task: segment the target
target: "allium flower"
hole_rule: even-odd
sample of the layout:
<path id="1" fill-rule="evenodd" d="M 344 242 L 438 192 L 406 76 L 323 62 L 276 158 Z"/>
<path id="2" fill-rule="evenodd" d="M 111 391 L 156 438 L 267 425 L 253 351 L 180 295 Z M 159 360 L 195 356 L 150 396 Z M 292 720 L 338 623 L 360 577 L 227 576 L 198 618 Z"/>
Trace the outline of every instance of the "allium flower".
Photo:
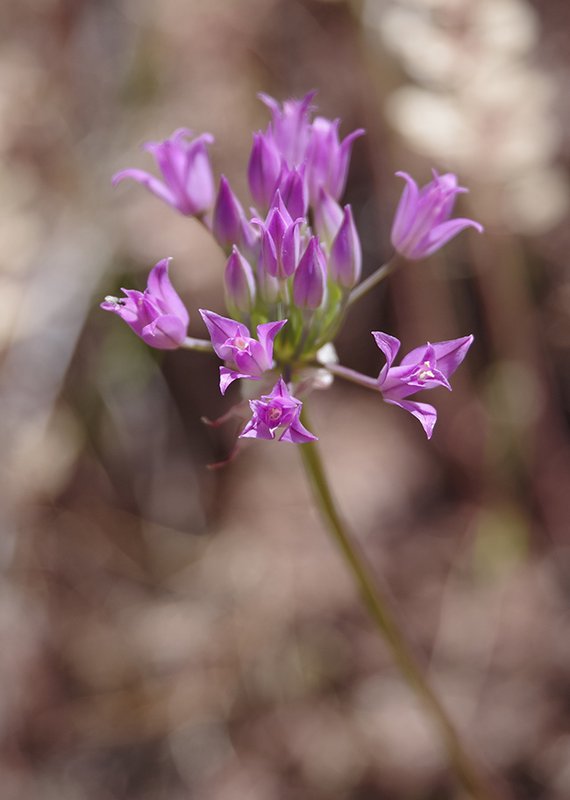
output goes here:
<path id="1" fill-rule="evenodd" d="M 343 209 L 322 187 L 319 192 L 319 198 L 314 210 L 314 228 L 321 241 L 328 247 L 330 247 L 341 226 L 343 219 Z"/>
<path id="2" fill-rule="evenodd" d="M 284 205 L 293 219 L 303 218 L 306 216 L 308 207 L 308 194 L 304 174 L 305 170 L 303 165 L 297 169 L 288 170 L 285 166 L 280 177 L 279 187 L 279 191 Z"/>
<path id="3" fill-rule="evenodd" d="M 229 250 L 234 244 L 249 251 L 255 241 L 256 235 L 254 230 L 248 221 L 240 203 L 226 178 L 222 175 L 213 213 L 212 230 L 215 238 L 222 248 Z"/>
<path id="4" fill-rule="evenodd" d="M 324 520 L 340 547 L 371 612 L 417 696 L 429 696 L 432 713 L 442 723 L 452 759 L 467 791 L 483 785 L 430 687 L 414 665 L 414 659 L 390 614 L 338 513 L 319 454 L 313 443 L 318 438 L 301 423 L 302 401 L 311 391 L 328 388 L 336 375 L 380 393 L 385 401 L 407 410 L 420 421 L 429 439 L 437 417 L 433 406 L 407 399 L 414 393 L 442 386 L 451 389 L 449 379 L 463 360 L 473 340 L 473 336 L 416 347 L 394 367 L 401 342 L 379 330 L 372 333 L 387 362 L 376 379 L 340 365 L 332 342 L 350 306 L 384 279 L 403 259 L 389 259 L 357 286 L 361 271 L 362 250 L 350 207 L 338 205 L 345 186 L 352 141 L 364 131 L 357 130 L 339 142 L 339 122 L 320 117 L 310 122 L 312 93 L 299 100 L 287 100 L 281 105 L 267 95 L 260 96 L 273 112 L 267 132 L 255 135 L 248 171 L 249 184 L 261 218 L 249 219 L 223 176 L 213 212 L 213 183 L 206 145 L 212 138 L 206 135 L 187 143 L 188 131 L 180 130 L 165 142 L 148 144 L 163 175 L 163 182 L 140 170 L 126 170 L 115 175 L 114 183 L 128 177 L 138 181 L 186 215 L 207 214 L 207 228 L 229 256 L 224 274 L 228 312 L 234 319 L 201 308 L 200 312 L 212 341 L 186 336 L 189 315 L 168 279 L 168 260 L 160 261 L 151 272 L 145 293 L 124 289 L 125 299 L 107 297 L 101 307 L 120 315 L 137 334 L 154 347 L 169 349 L 180 346 L 207 354 L 214 350 L 224 364 L 220 368 L 220 388 L 222 395 L 237 378 L 260 382 L 243 386 L 241 400 L 216 420 L 203 420 L 214 428 L 244 414 L 246 393 L 252 415 L 238 437 L 282 441 L 303 445 L 302 460 Z M 392 238 L 397 251 L 412 259 L 427 256 L 467 225 L 482 229 L 474 220 L 449 220 L 456 195 L 461 190 L 454 175 L 438 176 L 420 191 L 408 174 L 400 173 L 407 183 L 394 223 Z M 239 450 L 237 438 L 227 459 L 210 466 L 216 469 L 232 460 Z M 256 324 L 256 339 L 249 333 Z M 269 394 L 261 393 L 276 382 Z"/>
<path id="5" fill-rule="evenodd" d="M 324 304 L 326 296 L 326 279 L 327 267 L 325 257 L 317 237 L 312 237 L 309 242 L 299 262 L 293 281 L 293 299 L 298 308 L 315 310 Z"/>
<path id="6" fill-rule="evenodd" d="M 377 385 L 385 401 L 405 409 L 420 421 L 428 438 L 431 438 L 438 414 L 433 406 L 415 401 L 408 401 L 407 397 L 419 391 L 432 389 L 441 386 L 451 390 L 449 379 L 464 359 L 473 341 L 472 335 L 453 340 L 438 342 L 432 344 L 428 343 L 409 352 L 401 361 L 399 367 L 392 366 L 402 343 L 396 338 L 381 332 L 372 332 L 377 345 L 386 357 L 386 362 L 377 379 Z"/>
<path id="7" fill-rule="evenodd" d="M 323 356 L 343 322 L 348 308 L 404 261 L 392 258 L 361 282 L 362 250 L 351 207 L 338 204 L 345 187 L 353 141 L 364 132 L 359 129 L 339 140 L 340 121 L 313 116 L 313 91 L 301 99 L 290 99 L 281 104 L 266 95 L 260 95 L 272 114 L 266 131 L 255 133 L 248 168 L 248 182 L 257 209 L 247 213 L 223 175 L 216 198 L 206 145 L 213 140 L 207 133 L 191 141 L 189 132 L 180 128 L 167 141 L 147 144 L 147 149 L 155 156 L 163 181 L 139 170 L 125 170 L 114 176 L 114 184 L 128 177 L 138 181 L 186 215 L 206 215 L 209 232 L 228 254 L 224 275 L 227 316 L 200 310 L 211 340 L 187 337 L 188 313 L 168 280 L 168 260 L 161 261 L 151 272 L 146 291 L 124 290 L 125 298 L 107 297 L 102 307 L 121 316 L 139 336 L 154 347 L 168 349 L 180 346 L 203 352 L 214 350 L 223 363 L 220 367 L 220 389 L 223 395 L 235 380 L 264 381 L 247 387 L 253 413 L 241 436 L 301 442 L 315 438 L 300 423 L 301 402 L 292 394 L 305 394 L 339 376 L 381 393 L 386 402 L 399 405 L 418 418 L 430 438 L 437 412 L 429 405 L 407 399 L 416 392 L 442 386 L 450 389 L 449 379 L 471 346 L 472 337 L 425 345 L 409 353 L 397 367 L 393 365 L 401 343 L 387 334 L 373 332 L 387 362 L 377 378 L 363 375 Z M 419 259 L 433 252 L 466 226 L 482 229 L 476 221 L 450 218 L 457 194 L 464 191 L 453 174 L 437 176 L 421 190 L 407 173 L 396 173 L 407 181 L 393 224 L 392 239 L 397 251 L 409 259 Z M 274 380 L 276 364 L 283 375 L 269 395 L 259 396 Z M 286 322 L 286 332 L 276 338 Z"/>
<path id="8" fill-rule="evenodd" d="M 255 278 L 250 264 L 243 256 L 235 245 L 225 267 L 224 279 L 226 292 L 226 300 L 230 310 L 233 309 L 239 313 L 249 313 L 254 306 L 256 294 Z"/>
<path id="9" fill-rule="evenodd" d="M 257 219 L 251 220 L 261 228 L 261 243 L 260 266 L 268 275 L 282 279 L 289 277 L 295 272 L 299 258 L 300 238 L 298 228 L 303 219 L 293 219 L 282 200 L 278 189 L 274 201 L 265 221 Z"/>
<path id="10" fill-rule="evenodd" d="M 263 373 L 274 366 L 273 357 L 274 339 L 287 320 L 264 323 L 257 326 L 257 340 L 251 337 L 249 329 L 243 324 L 229 318 L 223 317 L 211 311 L 200 309 L 200 313 L 208 329 L 215 353 L 230 366 L 220 367 L 220 390 L 223 395 L 234 380 L 241 378 L 258 380 Z"/>
<path id="11" fill-rule="evenodd" d="M 315 436 L 303 426 L 300 420 L 300 415 L 302 408 L 302 402 L 290 394 L 284 381 L 281 377 L 269 395 L 262 396 L 257 400 L 250 400 L 250 406 L 253 413 L 252 419 L 245 426 L 240 435 L 241 438 L 275 439 L 277 434 L 281 430 L 278 440 L 301 444 L 317 440 Z"/>
<path id="12" fill-rule="evenodd" d="M 168 275 L 169 259 L 163 259 L 156 264 L 149 274 L 147 287 L 144 293 L 136 290 L 122 289 L 125 299 L 107 296 L 101 305 L 102 309 L 118 314 L 144 342 L 158 349 L 176 349 L 185 341 L 189 320 L 188 312 L 172 285 Z"/>
<path id="13" fill-rule="evenodd" d="M 360 241 L 351 210 L 351 206 L 347 205 L 344 210 L 343 221 L 333 242 L 331 248 L 329 263 L 330 277 L 346 289 L 351 289 L 358 283 L 361 274 L 362 254 Z"/>
<path id="14" fill-rule="evenodd" d="M 132 179 L 147 187 L 150 191 L 183 214 L 190 216 L 200 216 L 210 209 L 214 200 L 214 182 L 207 147 L 214 140 L 210 134 L 203 134 L 191 141 L 186 140 L 192 135 L 189 130 L 182 128 L 175 131 L 171 137 L 161 142 L 147 142 L 144 147 L 154 156 L 163 178 L 162 181 L 148 172 L 138 169 L 125 169 L 115 174 L 112 179 L 113 186 L 128 178 Z"/>
<path id="15" fill-rule="evenodd" d="M 282 157 L 272 137 L 259 131 L 255 135 L 248 166 L 248 181 L 251 195 L 261 211 L 265 213 L 274 196 L 281 175 Z"/>
<path id="16" fill-rule="evenodd" d="M 272 119 L 264 139 L 256 138 L 250 161 L 250 185 L 254 196 L 265 197 L 269 184 L 276 173 L 275 150 L 279 153 L 289 169 L 303 167 L 311 204 L 317 206 L 319 202 L 319 192 L 324 189 L 334 200 L 339 200 L 345 187 L 353 140 L 365 133 L 362 128 L 351 133 L 340 143 L 338 132 L 340 121 L 318 117 L 311 123 L 309 119 L 314 92 L 310 92 L 302 99 L 288 99 L 281 106 L 272 98 L 264 94 L 258 95 L 272 112 Z"/>
<path id="17" fill-rule="evenodd" d="M 474 220 L 463 218 L 450 219 L 457 194 L 469 191 L 458 185 L 456 176 L 451 173 L 440 176 L 434 171 L 434 179 L 420 190 L 410 175 L 404 172 L 397 172 L 396 175 L 404 179 L 406 184 L 397 209 L 392 228 L 391 237 L 392 244 L 398 253 L 411 260 L 423 259 L 439 249 L 462 230 L 470 226 L 482 233 L 483 227 Z"/>
<path id="18" fill-rule="evenodd" d="M 289 168 L 296 167 L 304 161 L 306 148 L 308 143 L 310 132 L 309 114 L 312 108 L 311 102 L 315 95 L 316 91 L 311 91 L 301 99 L 290 99 L 283 102 L 282 107 L 275 99 L 261 92 L 258 96 L 272 112 L 272 121 L 268 129 L 267 133 L 272 139 Z"/>
<path id="19" fill-rule="evenodd" d="M 311 203 L 315 205 L 318 201 L 320 189 L 324 189 L 333 199 L 338 201 L 344 192 L 353 141 L 364 134 L 364 129 L 358 129 L 349 134 L 341 143 L 338 134 L 340 120 L 331 120 L 321 117 L 317 117 L 312 124 L 306 155 L 307 171 L 307 179 Z"/>

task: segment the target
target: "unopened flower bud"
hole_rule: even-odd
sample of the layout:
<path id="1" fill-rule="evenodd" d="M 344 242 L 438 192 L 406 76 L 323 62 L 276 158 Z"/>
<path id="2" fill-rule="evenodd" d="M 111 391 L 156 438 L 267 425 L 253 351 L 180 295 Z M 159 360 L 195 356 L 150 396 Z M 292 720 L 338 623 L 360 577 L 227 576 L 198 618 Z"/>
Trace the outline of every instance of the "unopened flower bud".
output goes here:
<path id="1" fill-rule="evenodd" d="M 308 193 L 305 180 L 302 171 L 295 169 L 287 172 L 282 178 L 280 182 L 280 193 L 284 204 L 293 219 L 302 218 L 306 216 L 308 205 Z"/>
<path id="2" fill-rule="evenodd" d="M 252 268 L 248 261 L 243 257 L 235 245 L 225 267 L 225 277 L 226 297 L 228 305 L 239 312 L 246 313 L 250 312 L 255 303 L 255 281 Z"/>
<path id="3" fill-rule="evenodd" d="M 261 228 L 260 267 L 260 273 L 275 278 L 278 273 L 278 258 L 276 246 L 272 236 L 266 228 Z"/>
<path id="4" fill-rule="evenodd" d="M 293 289 L 294 302 L 298 307 L 306 309 L 318 309 L 325 300 L 326 292 L 326 260 L 317 237 L 312 237 L 300 261 L 294 276 Z"/>
<path id="5" fill-rule="evenodd" d="M 279 296 L 279 291 L 280 287 L 278 279 L 260 269 L 257 276 L 258 294 L 264 304 L 272 304 L 276 302 Z"/>
<path id="6" fill-rule="evenodd" d="M 260 268 L 266 274 L 283 280 L 291 276 L 297 267 L 300 243 L 299 226 L 301 219 L 293 220 L 281 198 L 280 192 L 278 189 L 274 197 L 272 207 L 265 222 L 257 219 L 253 221 L 261 228 Z"/>
<path id="7" fill-rule="evenodd" d="M 241 205 L 230 186 L 226 178 L 222 175 L 213 214 L 213 233 L 220 246 L 229 251 L 234 244 L 246 250 L 252 246 L 255 237 Z"/>
<path id="8" fill-rule="evenodd" d="M 351 289 L 358 283 L 361 274 L 362 254 L 360 241 L 353 217 L 350 205 L 346 205 L 344 212 L 343 221 L 332 244 L 329 259 L 330 277 L 345 289 Z"/>
<path id="9" fill-rule="evenodd" d="M 314 211 L 314 226 L 319 239 L 329 248 L 338 231 L 343 221 L 343 212 L 341 206 L 322 188 L 319 192 L 318 202 L 315 206 Z"/>
<path id="10" fill-rule="evenodd" d="M 273 140 L 265 134 L 259 132 L 254 135 L 254 140 L 248 166 L 248 179 L 251 195 L 264 214 L 270 204 L 276 189 L 281 172 L 281 156 Z"/>

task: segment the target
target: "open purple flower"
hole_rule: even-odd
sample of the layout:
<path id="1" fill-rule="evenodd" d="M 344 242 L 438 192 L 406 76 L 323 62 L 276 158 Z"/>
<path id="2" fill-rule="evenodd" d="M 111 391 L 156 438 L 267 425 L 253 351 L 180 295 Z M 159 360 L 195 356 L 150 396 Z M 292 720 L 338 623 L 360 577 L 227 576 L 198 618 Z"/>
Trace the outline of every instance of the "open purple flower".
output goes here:
<path id="1" fill-rule="evenodd" d="M 311 126 L 311 131 L 306 153 L 307 169 L 307 179 L 310 198 L 313 205 L 318 203 L 320 190 L 324 189 L 334 200 L 338 201 L 342 195 L 345 188 L 353 141 L 364 134 L 364 129 L 358 129 L 349 134 L 341 143 L 339 139 L 338 131 L 340 123 L 338 119 L 333 121 L 322 117 L 316 117 Z"/>
<path id="2" fill-rule="evenodd" d="M 397 172 L 396 175 L 404 179 L 406 184 L 397 209 L 392 228 L 391 237 L 392 244 L 398 253 L 411 260 L 420 260 L 432 254 L 467 227 L 472 227 L 482 233 L 483 227 L 475 221 L 467 218 L 450 219 L 457 194 L 468 192 L 465 188 L 458 186 L 457 177 L 451 173 L 440 176 L 434 170 L 434 179 L 420 190 L 410 175 L 404 172 Z"/>
<path id="3" fill-rule="evenodd" d="M 297 167 L 304 161 L 306 149 L 310 133 L 309 115 L 312 108 L 311 102 L 315 95 L 316 91 L 311 91 L 301 99 L 289 99 L 283 102 L 282 106 L 273 98 L 263 93 L 257 95 L 272 112 L 272 121 L 269 126 L 267 132 L 289 168 Z"/>
<path id="4" fill-rule="evenodd" d="M 386 357 L 386 363 L 378 376 L 377 385 L 385 401 L 405 409 L 420 421 L 428 438 L 431 438 L 438 414 L 433 406 L 415 401 L 405 399 L 418 391 L 431 389 L 441 386 L 451 390 L 449 379 L 464 359 L 473 341 L 472 335 L 453 340 L 438 342 L 432 344 L 428 343 L 409 352 L 401 361 L 399 366 L 392 366 L 402 343 L 396 338 L 381 332 L 372 332 L 377 345 Z"/>
<path id="5" fill-rule="evenodd" d="M 278 433 L 278 440 L 301 444 L 317 440 L 315 436 L 302 425 L 300 418 L 302 402 L 290 394 L 284 379 L 280 378 L 269 395 L 263 396 L 259 399 L 250 401 L 250 406 L 253 413 L 252 419 L 246 424 L 240 435 L 241 438 L 256 438 L 268 440 L 275 439 Z"/>
<path id="6" fill-rule="evenodd" d="M 122 288 L 125 298 L 107 296 L 101 305 L 102 309 L 115 313 L 121 317 L 141 339 L 149 345 L 158 349 L 176 349 L 181 345 L 186 337 L 189 320 L 188 312 L 172 285 L 168 275 L 169 259 L 163 259 L 156 264 L 149 274 L 147 287 L 144 292 Z"/>
<path id="7" fill-rule="evenodd" d="M 186 141 L 192 134 L 188 129 L 182 128 L 175 131 L 170 138 L 160 142 L 149 142 L 144 145 L 145 149 L 153 155 L 162 174 L 163 181 L 141 169 L 126 169 L 114 174 L 111 184 L 116 185 L 123 180 L 129 178 L 139 182 L 160 198 L 184 215 L 191 216 L 198 216 L 210 209 L 214 201 L 214 182 L 207 147 L 214 140 L 210 134 L 204 134 L 190 141 Z"/>
<path id="8" fill-rule="evenodd" d="M 288 99 L 282 105 L 264 93 L 259 96 L 272 112 L 272 120 L 265 135 L 259 135 L 255 140 L 250 167 L 253 196 L 266 197 L 269 184 L 277 178 L 277 162 L 275 152 L 279 153 L 288 168 L 306 167 L 306 180 L 311 203 L 317 206 L 321 188 L 337 201 L 344 191 L 353 141 L 365 132 L 361 129 L 351 132 L 341 143 L 338 133 L 340 121 L 319 117 L 310 122 L 311 102 L 315 94 L 314 90 L 301 99 Z"/>
<path id="9" fill-rule="evenodd" d="M 257 340 L 251 337 L 249 329 L 244 325 L 232 319 L 221 316 L 211 311 L 200 309 L 200 313 L 208 329 L 215 352 L 228 366 L 220 367 L 220 390 L 223 395 L 232 382 L 240 378 L 257 380 L 268 370 L 274 366 L 273 357 L 274 338 L 288 320 L 264 323 L 257 326 Z"/>

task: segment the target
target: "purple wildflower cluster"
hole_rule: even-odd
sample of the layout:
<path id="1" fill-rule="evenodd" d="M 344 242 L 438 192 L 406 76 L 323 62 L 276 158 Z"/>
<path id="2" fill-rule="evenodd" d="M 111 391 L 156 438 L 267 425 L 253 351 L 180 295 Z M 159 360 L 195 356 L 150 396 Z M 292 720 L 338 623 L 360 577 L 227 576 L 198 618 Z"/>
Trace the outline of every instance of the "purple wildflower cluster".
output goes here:
<path id="1" fill-rule="evenodd" d="M 187 337 L 189 314 L 168 278 L 169 259 L 163 259 L 151 270 L 146 291 L 123 290 L 124 298 L 107 297 L 100 307 L 118 314 L 144 342 L 159 349 L 190 348 L 214 350 L 223 363 L 219 370 L 222 395 L 235 380 L 259 381 L 257 397 L 249 401 L 251 416 L 239 436 L 302 443 L 317 438 L 301 424 L 302 396 L 321 383 L 323 372 L 348 379 L 379 392 L 385 401 L 405 409 L 420 421 L 429 439 L 438 415 L 432 405 L 407 399 L 413 394 L 440 386 L 450 389 L 449 378 L 462 362 L 472 342 L 473 336 L 416 347 L 394 366 L 401 342 L 385 333 L 373 332 L 374 340 L 387 361 L 375 379 L 338 365 L 329 345 L 341 323 L 361 276 L 362 250 L 351 207 L 341 205 L 354 141 L 365 132 L 359 129 L 340 139 L 339 121 L 313 115 L 313 93 L 280 103 L 265 95 L 259 96 L 272 113 L 267 129 L 254 134 L 247 175 L 254 206 L 248 215 L 225 177 L 221 176 L 217 194 L 208 149 L 214 138 L 207 133 L 194 138 L 188 129 L 179 129 L 166 141 L 147 143 L 146 148 L 154 157 L 162 179 L 139 169 L 125 169 L 114 176 L 113 185 L 130 177 L 182 214 L 195 217 L 206 226 L 227 255 L 224 278 L 228 318 L 206 309 L 200 309 L 212 345 Z M 429 256 L 466 227 L 483 228 L 471 219 L 450 219 L 457 194 L 467 190 L 458 186 L 455 174 L 437 175 L 421 190 L 410 176 L 399 171 L 406 183 L 392 226 L 392 245 L 401 259 L 416 260 Z"/>

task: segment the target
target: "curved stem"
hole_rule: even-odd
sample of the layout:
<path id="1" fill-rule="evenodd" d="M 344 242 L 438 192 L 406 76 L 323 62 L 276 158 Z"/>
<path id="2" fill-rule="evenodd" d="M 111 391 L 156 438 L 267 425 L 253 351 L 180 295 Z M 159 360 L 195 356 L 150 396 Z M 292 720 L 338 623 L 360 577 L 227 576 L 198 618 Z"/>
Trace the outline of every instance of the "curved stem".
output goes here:
<path id="1" fill-rule="evenodd" d="M 335 541 L 358 587 L 363 600 L 376 626 L 389 649 L 401 673 L 409 685 L 421 700 L 429 714 L 439 727 L 456 774 L 464 788 L 474 800 L 499 800 L 499 794 L 488 786 L 479 773 L 478 768 L 464 748 L 454 726 L 426 678 L 397 623 L 382 592 L 375 583 L 371 570 L 346 528 L 337 510 L 327 479 L 317 445 L 313 442 L 299 446 L 306 473 L 324 521 Z"/>
<path id="2" fill-rule="evenodd" d="M 327 364 L 326 367 L 332 374 L 343 379 L 361 386 L 378 391 L 379 389 L 379 383 L 378 378 L 372 378 L 356 371 L 338 364 Z"/>
<path id="3" fill-rule="evenodd" d="M 396 254 L 387 262 L 370 275 L 353 289 L 347 300 L 346 305 L 349 306 L 358 300 L 372 289 L 394 271 L 401 262 L 401 258 Z"/>
<path id="4" fill-rule="evenodd" d="M 188 349 L 203 352 L 214 352 L 213 346 L 209 340 L 204 340 L 191 337 L 186 337 L 182 344 L 180 346 L 185 349 Z"/>

